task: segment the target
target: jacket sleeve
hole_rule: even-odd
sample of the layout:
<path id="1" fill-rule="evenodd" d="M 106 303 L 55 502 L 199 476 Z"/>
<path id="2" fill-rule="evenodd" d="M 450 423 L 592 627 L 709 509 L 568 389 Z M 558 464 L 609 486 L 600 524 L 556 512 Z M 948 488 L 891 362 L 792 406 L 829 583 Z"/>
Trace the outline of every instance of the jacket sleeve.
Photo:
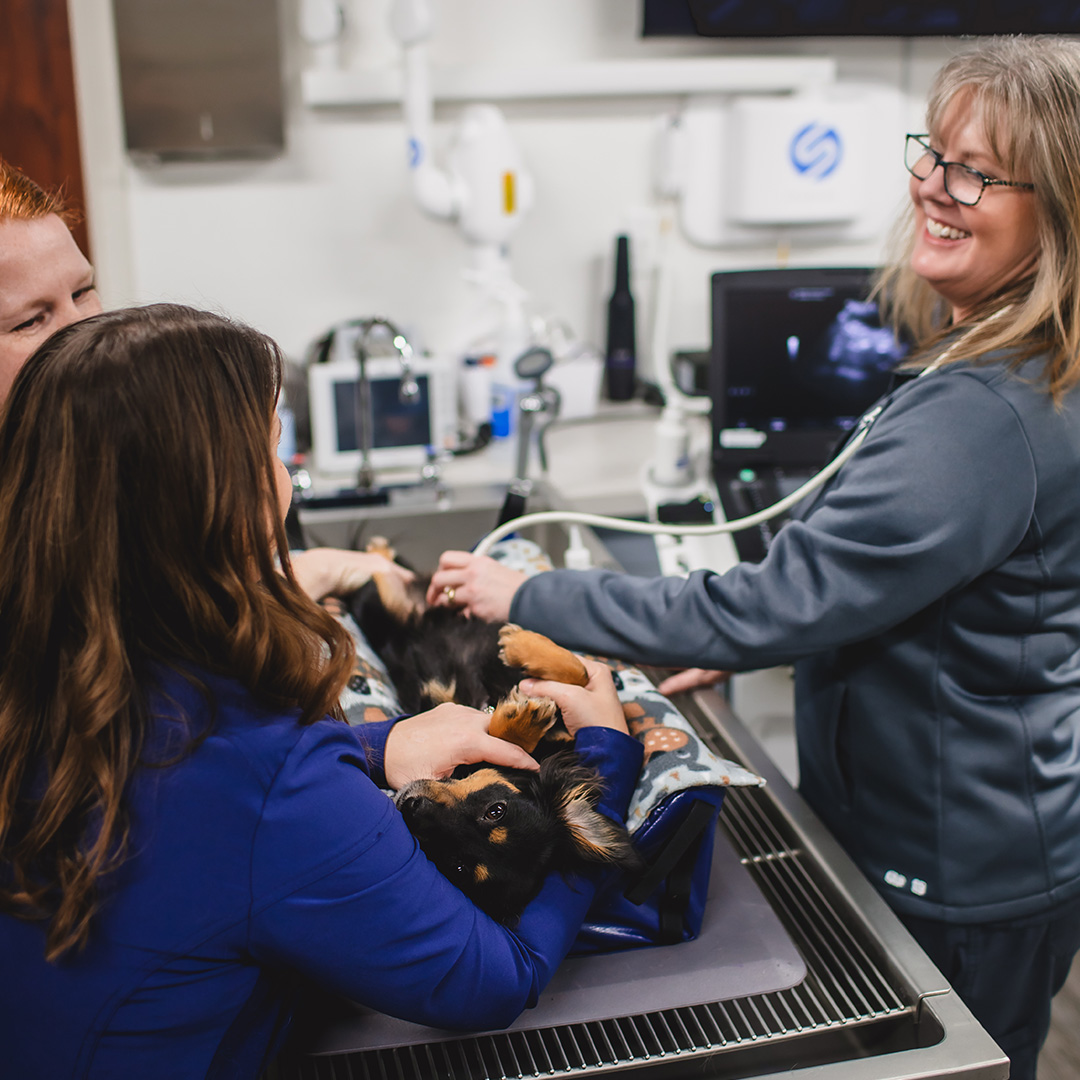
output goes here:
<path id="1" fill-rule="evenodd" d="M 723 575 L 697 571 L 687 578 L 643 579 L 606 571 L 556 571 L 536 575 L 518 588 L 509 617 L 567 646 L 645 663 L 741 670 L 792 662 L 806 655 L 861 640 L 898 624 L 1001 562 L 1021 542 L 1031 519 L 1035 495 L 1035 465 L 1023 428 L 1011 405 L 982 380 L 958 372 L 938 374 L 909 384 L 883 414 L 860 449 L 842 468 L 803 520 L 790 521 L 777 534 L 766 559 L 760 564 L 739 564 Z"/>
<path id="2" fill-rule="evenodd" d="M 393 728 L 398 721 L 405 718 L 405 713 L 385 720 L 367 722 L 351 726 L 353 731 L 363 746 L 366 765 L 366 771 L 376 786 L 385 789 L 390 787 L 385 775 L 385 750 L 388 737 Z"/>
<path id="3" fill-rule="evenodd" d="M 342 725 L 320 724 L 306 730 L 269 791 L 252 853 L 252 902 L 249 929 L 250 952 L 258 962 L 291 967 L 330 989 L 377 1010 L 428 1026 L 477 1030 L 505 1027 L 537 999 L 572 943 L 601 878 L 550 876 L 513 931 L 491 920 L 435 869 L 419 848 L 393 803 L 367 778 L 351 732 Z M 591 735 L 582 756 L 609 780 L 619 805 L 626 802 L 641 763 L 641 744 L 616 732 Z"/>

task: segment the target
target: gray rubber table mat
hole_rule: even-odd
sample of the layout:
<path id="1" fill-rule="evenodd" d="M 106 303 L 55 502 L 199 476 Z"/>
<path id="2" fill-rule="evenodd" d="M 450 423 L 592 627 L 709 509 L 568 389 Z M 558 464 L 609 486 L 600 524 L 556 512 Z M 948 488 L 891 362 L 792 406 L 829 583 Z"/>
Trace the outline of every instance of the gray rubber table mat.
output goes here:
<path id="1" fill-rule="evenodd" d="M 789 936 L 741 862 L 721 830 L 716 833 L 708 902 L 700 936 L 691 942 L 565 960 L 534 1008 L 526 1010 L 506 1031 L 528 1030 L 636 1015 L 778 991 L 801 982 L 807 969 Z M 417 1025 L 354 1005 L 351 1012 L 329 1023 L 304 1049 L 319 1054 L 381 1049 L 459 1039 L 463 1033 Z"/>

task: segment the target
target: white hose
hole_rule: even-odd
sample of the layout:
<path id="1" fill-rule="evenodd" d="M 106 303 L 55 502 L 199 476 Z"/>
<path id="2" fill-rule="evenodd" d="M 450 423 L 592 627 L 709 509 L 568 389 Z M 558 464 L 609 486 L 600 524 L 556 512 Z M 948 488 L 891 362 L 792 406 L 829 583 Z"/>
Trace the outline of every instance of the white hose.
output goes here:
<path id="1" fill-rule="evenodd" d="M 855 452 L 865 439 L 871 422 L 879 410 L 875 410 L 874 415 L 868 414 L 859 430 L 833 461 L 812 477 L 796 490 L 769 507 L 740 519 L 709 525 L 669 525 L 647 522 L 630 521 L 614 517 L 571 511 L 545 511 L 524 515 L 503 524 L 484 537 L 473 550 L 476 555 L 486 555 L 495 544 L 509 534 L 534 525 L 567 522 L 637 534 L 677 536 L 702 536 L 741 531 L 758 525 L 788 510 L 832 477 Z"/>
<path id="2" fill-rule="evenodd" d="M 827 465 L 796 490 L 765 509 L 733 521 L 701 526 L 628 521 L 624 519 L 569 511 L 548 511 L 525 515 L 501 525 L 483 538 L 473 551 L 479 555 L 486 555 L 493 545 L 509 534 L 529 526 L 550 523 L 570 522 L 638 534 L 676 536 L 704 536 L 742 531 L 756 526 L 781 514 L 799 502 L 833 476 L 863 443 L 872 425 L 891 398 L 887 398 L 861 417 L 856 433 L 838 455 Z M 918 374 L 920 378 L 939 370 L 963 343 L 979 329 L 1003 316 L 1013 305 L 1006 305 L 972 327 Z"/>

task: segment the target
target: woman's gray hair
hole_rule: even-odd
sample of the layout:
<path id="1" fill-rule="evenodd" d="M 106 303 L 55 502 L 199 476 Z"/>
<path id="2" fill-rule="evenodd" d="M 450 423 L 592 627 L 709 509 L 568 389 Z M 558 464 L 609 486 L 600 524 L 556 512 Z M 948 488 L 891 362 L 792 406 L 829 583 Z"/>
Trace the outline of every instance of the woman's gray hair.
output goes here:
<path id="1" fill-rule="evenodd" d="M 1018 358 L 1048 351 L 1047 389 L 1057 398 L 1080 380 L 1080 42 L 1057 36 L 991 37 L 950 59 L 937 73 L 928 98 L 927 131 L 936 136 L 951 105 L 965 103 L 982 125 L 987 142 L 1009 179 L 1034 183 L 1040 248 L 1036 270 L 1003 293 L 989 298 L 969 315 L 963 325 L 978 324 L 1007 304 L 1012 306 L 1003 315 L 970 331 L 949 361 L 974 360 L 995 349 L 1014 349 Z M 892 254 L 877 284 L 890 320 L 913 337 L 917 356 L 926 357 L 952 329 L 950 308 L 934 290 L 910 269 L 910 256 L 916 240 L 913 208 L 909 208 L 892 232 Z"/>

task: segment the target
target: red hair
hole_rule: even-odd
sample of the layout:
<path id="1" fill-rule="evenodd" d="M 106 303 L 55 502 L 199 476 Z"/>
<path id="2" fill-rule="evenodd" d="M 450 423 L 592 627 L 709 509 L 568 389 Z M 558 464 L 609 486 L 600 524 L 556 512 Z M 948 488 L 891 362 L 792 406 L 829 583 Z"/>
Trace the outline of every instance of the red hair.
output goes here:
<path id="1" fill-rule="evenodd" d="M 70 226 L 78 222 L 78 214 L 67 205 L 61 192 L 47 192 L 23 173 L 0 157 L 0 219 L 33 220 L 55 213 Z"/>

